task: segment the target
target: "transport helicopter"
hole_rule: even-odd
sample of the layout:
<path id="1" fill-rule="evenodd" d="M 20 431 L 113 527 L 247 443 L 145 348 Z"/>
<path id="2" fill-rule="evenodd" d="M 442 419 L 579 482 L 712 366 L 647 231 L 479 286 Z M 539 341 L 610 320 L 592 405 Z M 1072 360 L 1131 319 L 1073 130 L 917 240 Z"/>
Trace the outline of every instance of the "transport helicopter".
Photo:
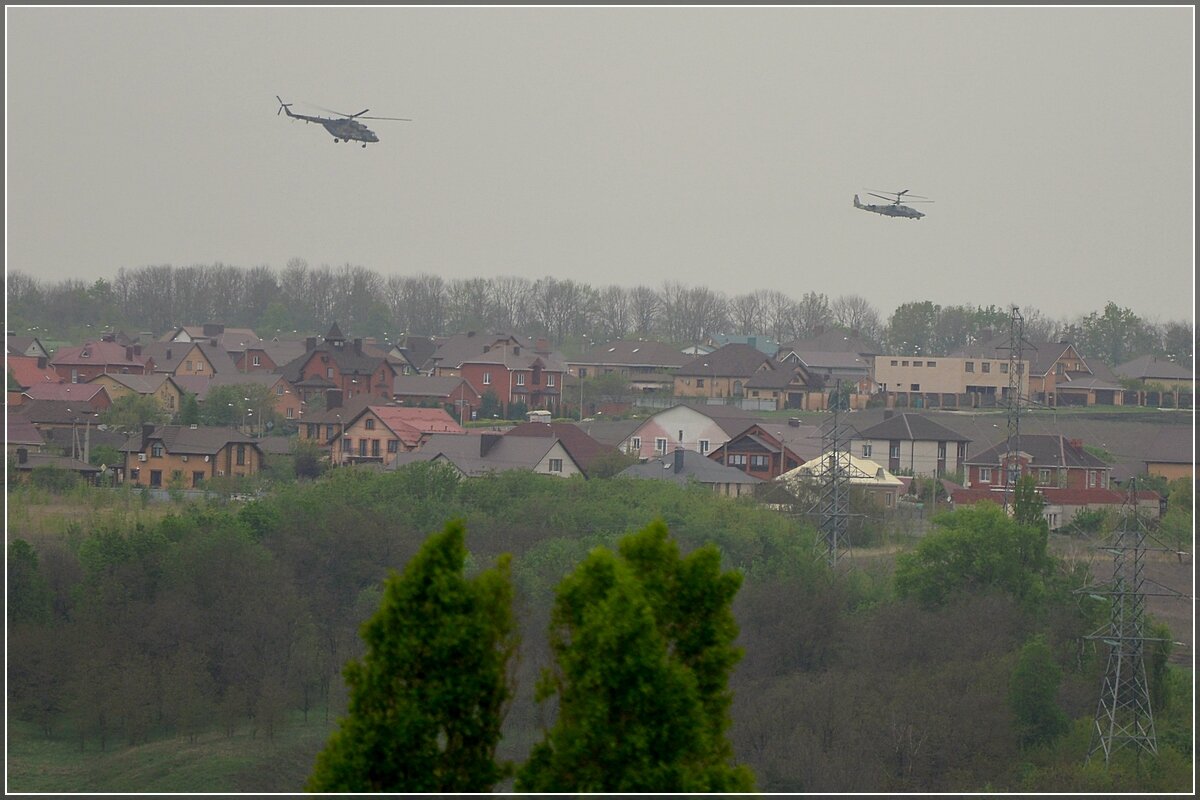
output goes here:
<path id="1" fill-rule="evenodd" d="M 334 138 L 334 142 L 348 141 L 359 141 L 364 149 L 368 143 L 375 143 L 379 141 L 378 136 L 358 120 L 363 119 L 401 121 L 412 121 L 411 119 L 368 116 L 364 116 L 370 109 L 365 109 L 355 114 L 347 114 L 327 109 L 322 109 L 339 117 L 328 117 L 312 116 L 290 112 L 291 103 L 285 103 L 277 96 L 280 106 L 276 114 L 285 113 L 291 118 L 321 124 Z"/>
<path id="2" fill-rule="evenodd" d="M 914 219 L 921 219 L 925 214 L 901 203 L 902 198 L 905 202 L 930 203 L 935 201 L 920 196 L 908 194 L 909 190 L 905 189 L 899 192 L 885 192 L 889 195 L 894 195 L 895 199 L 870 191 L 866 192 L 875 197 L 891 201 L 886 205 L 863 204 L 856 193 L 854 197 L 854 207 L 860 209 L 892 217 L 902 217 Z"/>

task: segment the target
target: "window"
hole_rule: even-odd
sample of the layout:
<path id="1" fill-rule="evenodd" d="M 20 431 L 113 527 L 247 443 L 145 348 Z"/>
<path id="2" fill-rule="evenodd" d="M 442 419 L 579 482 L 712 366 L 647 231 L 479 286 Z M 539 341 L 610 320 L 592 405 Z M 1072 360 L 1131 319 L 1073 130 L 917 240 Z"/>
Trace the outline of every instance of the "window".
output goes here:
<path id="1" fill-rule="evenodd" d="M 769 469 L 770 463 L 770 458 L 766 455 L 752 455 L 750 458 L 750 465 L 751 469 L 760 471 Z"/>
<path id="2" fill-rule="evenodd" d="M 967 361 L 969 362 L 965 362 L 964 369 L 965 367 L 965 372 L 970 373 L 974 373 L 974 362 Z"/>
<path id="3" fill-rule="evenodd" d="M 892 367 L 898 366 L 898 364 L 897 360 L 890 360 L 890 366 L 894 366 Z"/>
<path id="4" fill-rule="evenodd" d="M 187 360 L 185 364 L 185 370 L 188 371 L 193 371 L 193 361 L 189 360 Z"/>
<path id="5" fill-rule="evenodd" d="M 887 492 L 885 495 L 885 507 L 890 508 L 893 506 L 894 498 L 894 492 Z"/>
<path id="6" fill-rule="evenodd" d="M 699 451 L 701 454 L 705 454 L 709 452 L 710 448 L 710 440 L 699 440 Z"/>
<path id="7" fill-rule="evenodd" d="M 667 445 L 667 438 L 655 438 L 655 449 L 657 453 L 665 454 Z"/>
<path id="8" fill-rule="evenodd" d="M 892 459 L 900 459 L 900 444 L 898 441 L 894 441 L 890 442 L 889 449 L 889 457 Z"/>
<path id="9" fill-rule="evenodd" d="M 907 367 L 909 366 L 909 362 L 908 360 L 904 360 L 900 363 L 902 367 Z"/>
<path id="10" fill-rule="evenodd" d="M 490 372 L 485 372 L 483 375 L 483 385 L 490 385 L 492 381 Z"/>
<path id="11" fill-rule="evenodd" d="M 193 471 L 192 474 L 192 486 L 195 487 L 199 486 L 203 483 L 205 476 L 204 472 L 200 471 Z"/>
<path id="12" fill-rule="evenodd" d="M 862 446 L 862 458 L 870 458 L 872 455 L 872 444 L 868 443 L 864 443 Z"/>
<path id="13" fill-rule="evenodd" d="M 291 406 L 286 409 L 286 416 L 289 420 L 293 418 L 294 410 Z"/>
<path id="14" fill-rule="evenodd" d="M 252 358 L 252 366 L 261 366 L 261 357 L 258 355 L 254 355 Z"/>
<path id="15" fill-rule="evenodd" d="M 914 383 L 910 385 L 910 391 L 920 391 L 920 384 Z"/>
<path id="16" fill-rule="evenodd" d="M 1094 488 L 1097 484 L 1097 472 L 1093 470 L 1089 470 L 1087 474 L 1087 484 L 1089 488 Z"/>
<path id="17" fill-rule="evenodd" d="M 1059 376 L 1063 375 L 1065 371 L 1063 363 L 1060 362 L 1055 364 L 1055 374 Z"/>
<path id="18" fill-rule="evenodd" d="M 992 469 L 989 467 L 980 467 L 979 472 L 979 479 L 980 483 L 990 483 L 992 479 Z"/>
<path id="19" fill-rule="evenodd" d="M 936 365 L 936 361 L 931 360 L 926 362 L 926 366 L 929 367 L 935 367 Z"/>
<path id="20" fill-rule="evenodd" d="M 555 376 L 552 374 L 546 374 L 546 386 L 549 388 L 553 388 L 555 385 Z"/>
<path id="21" fill-rule="evenodd" d="M 275 389 L 276 396 L 282 396 L 284 393 L 284 389 L 282 385 L 277 385 Z"/>
<path id="22" fill-rule="evenodd" d="M 636 436 L 631 438 L 631 449 L 635 451 L 640 451 L 641 447 L 641 438 Z"/>
<path id="23" fill-rule="evenodd" d="M 745 466 L 746 462 L 746 456 L 743 454 L 728 454 L 726 462 L 728 466 Z"/>
<path id="24" fill-rule="evenodd" d="M 358 453 L 360 457 L 366 457 L 367 453 L 368 444 L 368 440 L 364 438 L 359 440 L 359 444 Z"/>
<path id="25" fill-rule="evenodd" d="M 924 366 L 922 361 L 913 361 L 913 367 L 920 367 Z"/>
<path id="26" fill-rule="evenodd" d="M 519 371 L 516 375 L 516 386 L 525 386 L 525 374 Z"/>
<path id="27" fill-rule="evenodd" d="M 981 363 L 981 369 L 982 373 L 990 373 L 991 367 L 991 363 L 986 361 Z"/>
<path id="28" fill-rule="evenodd" d="M 334 376 L 334 367 L 328 367 L 326 371 L 326 378 L 332 380 Z"/>
<path id="29" fill-rule="evenodd" d="M 1008 365 L 1006 362 L 999 364 L 999 370 L 1001 374 L 1006 374 L 1009 372 Z"/>
<path id="30" fill-rule="evenodd" d="M 366 430 L 375 430 L 375 420 L 368 418 L 365 422 L 365 426 Z"/>
<path id="31" fill-rule="evenodd" d="M 152 470 L 150 474 L 150 487 L 161 487 L 162 483 L 162 474 L 161 470 Z"/>
<path id="32" fill-rule="evenodd" d="M 699 388 L 704 388 L 705 386 L 704 379 L 702 378 L 697 378 L 696 381 L 696 387 Z"/>
<path id="33" fill-rule="evenodd" d="M 553 458 L 549 460 L 549 471 L 561 473 L 563 470 L 563 459 Z"/>
<path id="34" fill-rule="evenodd" d="M 160 442 L 155 442 L 152 446 L 151 451 L 151 455 L 156 458 L 162 458 L 164 454 L 164 445 Z"/>
<path id="35" fill-rule="evenodd" d="M 240 466 L 246 464 L 246 445 L 240 443 L 237 447 L 236 463 Z"/>
<path id="36" fill-rule="evenodd" d="M 1047 484 L 1050 480 L 1050 470 L 1046 468 L 1040 468 L 1039 471 L 1038 481 L 1042 484 Z"/>
<path id="37" fill-rule="evenodd" d="M 182 480 L 182 470 L 172 470 L 172 476 L 171 480 L 176 483 Z"/>
<path id="38" fill-rule="evenodd" d="M 328 440 L 333 438 L 334 434 L 334 424 L 326 424 L 326 434 L 325 438 Z"/>
<path id="39" fill-rule="evenodd" d="M 682 429 L 681 428 L 678 432 L 677 437 L 677 441 L 681 443 L 683 442 L 684 433 Z"/>
<path id="40" fill-rule="evenodd" d="M 381 449 L 380 440 L 374 439 L 371 443 L 371 455 L 374 457 L 379 457 L 381 454 Z"/>
<path id="41" fill-rule="evenodd" d="M 343 437 L 341 441 L 342 447 L 341 449 L 345 452 L 350 452 L 352 449 L 352 439 L 347 437 Z"/>
<path id="42" fill-rule="evenodd" d="M 387 453 L 398 453 L 398 440 L 392 439 L 387 442 Z"/>
<path id="43" fill-rule="evenodd" d="M 140 468 L 134 468 L 130 470 L 130 478 L 136 482 L 139 478 L 140 474 Z"/>
<path id="44" fill-rule="evenodd" d="M 73 368 L 71 370 L 71 383 L 75 384 L 79 383 L 79 373 L 77 369 Z"/>

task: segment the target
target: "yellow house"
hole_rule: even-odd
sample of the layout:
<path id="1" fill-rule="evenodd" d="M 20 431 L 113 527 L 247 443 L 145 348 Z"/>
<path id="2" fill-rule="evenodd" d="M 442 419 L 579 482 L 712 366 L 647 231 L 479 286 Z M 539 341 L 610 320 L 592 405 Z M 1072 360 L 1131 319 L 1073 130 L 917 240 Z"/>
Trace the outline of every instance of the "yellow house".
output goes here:
<path id="1" fill-rule="evenodd" d="M 153 360 L 155 372 L 168 374 L 178 377 L 211 377 L 218 373 L 237 373 L 237 367 L 227 352 L 218 345 L 208 340 L 198 340 L 190 342 L 156 342 L 144 347 L 142 353 Z"/>
<path id="2" fill-rule="evenodd" d="M 125 455 L 125 481 L 135 486 L 197 488 L 211 478 L 257 475 L 263 464 L 263 455 L 255 439 L 229 428 L 165 425 L 158 426 L 146 425 L 141 433 L 131 437 L 121 449 Z"/>
<path id="3" fill-rule="evenodd" d="M 182 400 L 183 390 L 168 373 L 155 373 L 147 375 L 119 374 L 102 374 L 88 382 L 102 385 L 114 401 L 123 396 L 131 394 L 154 397 L 164 411 L 172 415 L 179 411 Z"/>

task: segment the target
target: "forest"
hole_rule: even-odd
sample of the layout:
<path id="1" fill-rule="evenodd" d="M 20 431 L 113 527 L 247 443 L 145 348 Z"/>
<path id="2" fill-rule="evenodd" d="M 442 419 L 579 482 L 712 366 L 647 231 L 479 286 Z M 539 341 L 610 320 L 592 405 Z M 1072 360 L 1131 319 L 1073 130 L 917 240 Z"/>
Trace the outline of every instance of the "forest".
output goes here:
<path id="1" fill-rule="evenodd" d="M 10 769 L 9 789 L 88 791 L 96 787 L 57 783 L 32 754 L 51 746 L 99 761 L 162 743 L 216 753 L 224 741 L 289 742 L 296 730 L 316 733 L 254 768 L 217 776 L 175 791 L 301 791 L 334 722 L 348 712 L 344 666 L 364 655 L 363 623 L 380 608 L 387 575 L 405 569 L 430 535 L 457 519 L 465 529 L 466 573 L 478 576 L 510 556 L 516 641 L 510 676 L 514 694 L 503 720 L 497 759 L 522 765 L 555 719 L 555 711 L 535 699 L 538 676 L 552 661 L 551 611 L 562 580 L 597 548 L 615 549 L 622 538 L 660 519 L 684 555 L 711 545 L 720 555 L 720 568 L 741 576 L 732 604 L 741 656 L 729 676 L 731 758 L 748 769 L 758 790 L 774 792 L 1185 791 L 1192 783 L 1191 674 L 1169 663 L 1170 643 L 1158 643 L 1146 654 L 1159 742 L 1156 758 L 1120 752 L 1109 766 L 1096 758 L 1085 764 L 1106 654 L 1104 646 L 1082 638 L 1107 621 L 1108 605 L 1080 590 L 1096 578 L 1048 553 L 1045 532 L 984 506 L 939 516 L 932 532 L 894 558 L 853 559 L 830 571 L 810 523 L 745 499 L 724 499 L 699 488 L 625 479 L 569 480 L 516 472 L 463 481 L 435 465 L 413 465 L 391 473 L 342 468 L 322 479 L 284 485 L 250 503 L 180 502 L 148 507 L 137 492 L 88 488 L 65 499 L 31 486 L 9 489 L 8 598 L 9 737 L 24 760 Z M 47 511 L 69 502 L 80 511 L 48 522 Z M 141 791 L 114 778 L 107 790 Z M 865 555 L 874 544 L 866 530 L 859 541 Z"/>
<path id="2" fill-rule="evenodd" d="M 1003 305 L 941 305 L 924 298 L 904 303 L 889 313 L 875 308 L 868 299 L 854 293 L 831 298 L 814 290 L 796 294 L 774 288 L 727 296 L 704 287 L 668 281 L 657 287 L 593 286 L 567 279 L 508 276 L 447 280 L 433 273 L 384 275 L 360 265 L 314 266 L 295 258 L 281 269 L 214 264 L 177 267 L 167 265 L 121 268 L 113 280 L 43 282 L 16 269 L 7 275 L 8 329 L 41 336 L 45 342 L 81 342 L 111 330 L 158 335 L 178 325 L 214 322 L 253 329 L 262 337 L 294 338 L 324 333 L 335 319 L 351 335 L 397 341 L 405 335 L 434 336 L 474 330 L 508 330 L 547 337 L 570 357 L 592 346 L 627 337 L 654 339 L 684 346 L 716 334 L 768 336 L 783 345 L 836 327 L 867 339 L 895 354 L 943 354 L 1008 332 L 1010 309 Z M 1155 320 L 1110 301 L 1104 308 L 1071 318 L 1022 305 L 1026 339 L 1034 343 L 1067 337 L 1086 355 L 1114 366 L 1141 355 L 1159 355 L 1187 368 L 1193 364 L 1194 334 L 1192 320 Z"/>

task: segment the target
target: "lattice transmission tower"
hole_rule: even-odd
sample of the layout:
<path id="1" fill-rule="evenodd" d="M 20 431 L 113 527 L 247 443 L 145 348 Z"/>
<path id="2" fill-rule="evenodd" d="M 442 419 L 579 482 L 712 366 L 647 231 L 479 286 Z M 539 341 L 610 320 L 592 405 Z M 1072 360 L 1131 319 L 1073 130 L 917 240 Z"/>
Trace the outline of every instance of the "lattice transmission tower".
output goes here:
<path id="1" fill-rule="evenodd" d="M 1157 755 L 1157 747 L 1150 690 L 1145 665 L 1145 643 L 1165 640 L 1146 636 L 1144 628 L 1145 596 L 1165 596 L 1183 598 L 1181 594 L 1144 577 L 1143 555 L 1148 551 L 1178 552 L 1171 548 L 1147 547 L 1148 531 L 1137 509 L 1136 480 L 1131 480 L 1127 498 L 1122 509 L 1122 521 L 1111 542 L 1100 547 L 1113 555 L 1113 577 L 1107 585 L 1080 590 L 1095 598 L 1111 597 L 1110 619 L 1107 625 L 1085 638 L 1102 641 L 1109 647 L 1107 667 L 1102 684 L 1086 761 L 1102 750 L 1106 765 L 1115 753 L 1127 747 Z"/>
<path id="2" fill-rule="evenodd" d="M 850 482 L 852 478 L 871 477 L 854 467 L 850 455 L 850 442 L 855 430 L 841 422 L 840 413 L 842 401 L 841 381 L 837 380 L 834 396 L 832 420 L 822 428 L 821 466 L 813 475 L 818 479 L 821 493 L 817 506 L 827 562 L 831 568 L 836 567 L 841 552 L 847 543 L 847 533 L 850 516 Z"/>
<path id="3" fill-rule="evenodd" d="M 1007 512 L 1010 508 L 1010 495 L 1013 489 L 1013 484 L 1020 471 L 1016 454 L 1020 446 L 1020 426 L 1022 403 L 1028 399 L 1023 396 L 1023 387 L 1028 388 L 1028 376 L 1025 375 L 1024 352 L 1029 343 L 1025 339 L 1023 317 L 1018 306 L 1011 306 L 1008 343 L 1003 349 L 1008 351 L 1007 367 L 1008 381 L 1006 400 L 1007 410 L 1007 443 L 1002 467 L 1004 484 L 1004 500 L 1003 507 Z"/>

